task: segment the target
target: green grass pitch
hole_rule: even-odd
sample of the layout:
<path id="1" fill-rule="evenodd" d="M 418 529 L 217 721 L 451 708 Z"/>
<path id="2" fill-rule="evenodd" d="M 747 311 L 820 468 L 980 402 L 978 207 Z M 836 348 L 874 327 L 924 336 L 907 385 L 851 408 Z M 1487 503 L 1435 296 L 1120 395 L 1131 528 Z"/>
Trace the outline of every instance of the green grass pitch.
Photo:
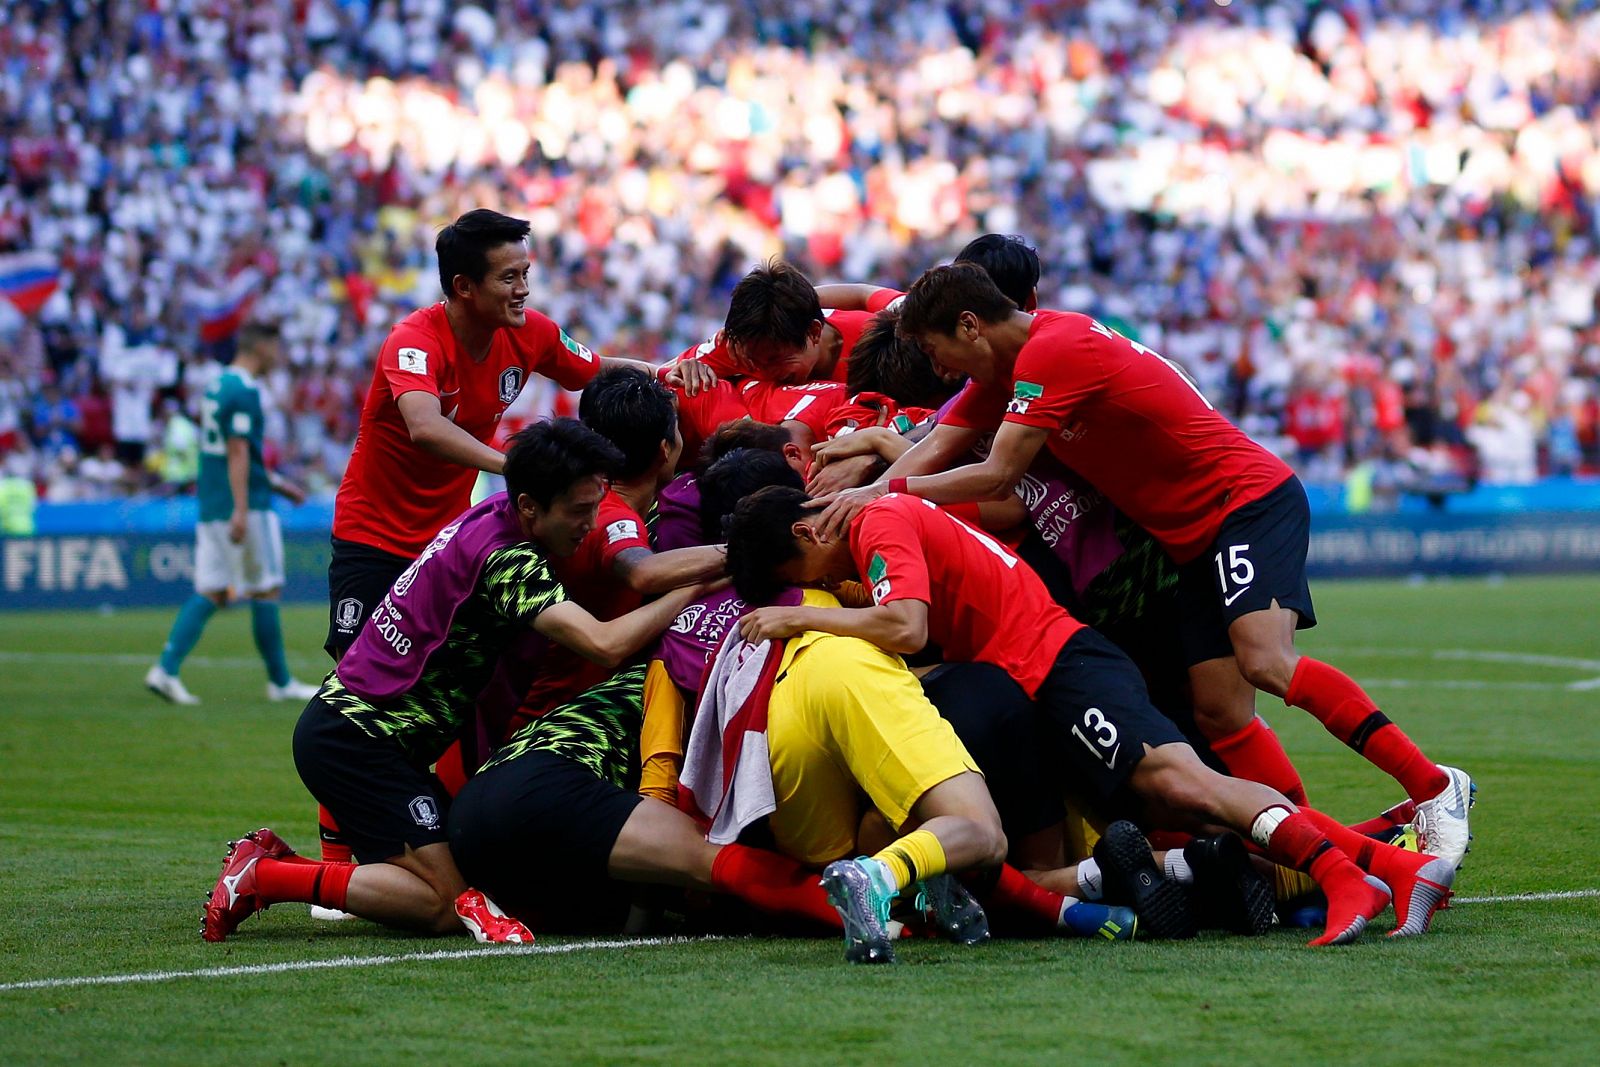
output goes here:
<path id="1" fill-rule="evenodd" d="M 172 617 L 168 611 L 0 615 L 0 1063 L 688 1063 L 1043 1063 L 1151 1061 L 1225 1063 L 1567 1063 L 1587 1061 L 1600 1028 L 1600 897 L 1580 894 L 1600 888 L 1600 577 L 1421 584 L 1325 583 L 1317 589 L 1323 624 L 1302 643 L 1365 682 L 1389 714 L 1437 758 L 1467 767 L 1480 785 L 1475 848 L 1457 884 L 1461 901 L 1423 939 L 1385 943 L 1388 916 L 1349 949 L 1307 950 L 1303 930 L 1249 940 L 1210 935 L 1189 944 L 1022 941 L 962 949 L 935 942 L 902 943 L 896 968 L 848 968 L 834 939 L 584 946 L 546 938 L 526 957 L 478 949 L 465 939 L 418 940 L 357 921 L 325 927 L 290 905 L 254 918 L 221 946 L 198 939 L 199 902 L 214 880 L 224 839 L 267 823 L 309 848 L 313 811 L 292 768 L 288 738 L 299 708 L 267 704 L 242 611 L 217 616 L 183 675 L 203 705 L 176 709 L 143 692 L 139 682 Z M 1396 788 L 1302 714 L 1262 698 L 1318 805 L 1343 819 L 1365 818 L 1398 799 Z M 322 673 L 319 609 L 285 611 L 293 665 L 303 678 Z M 242 970 L 113 984 L 16 988 L 28 980 L 214 969 Z M 447 955 L 347 968 L 264 970 L 266 965 L 427 954 Z"/>

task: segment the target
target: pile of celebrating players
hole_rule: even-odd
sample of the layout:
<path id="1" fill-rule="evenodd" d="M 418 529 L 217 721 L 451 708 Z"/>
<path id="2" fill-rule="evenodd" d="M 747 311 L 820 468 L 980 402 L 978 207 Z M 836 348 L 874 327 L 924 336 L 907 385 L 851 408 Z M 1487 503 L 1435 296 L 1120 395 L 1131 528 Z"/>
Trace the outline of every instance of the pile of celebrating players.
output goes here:
<path id="1" fill-rule="evenodd" d="M 1183 939 L 1205 929 L 1260 936 L 1277 924 L 1313 927 L 1312 945 L 1349 944 L 1374 923 L 1392 937 L 1421 936 L 1447 901 L 1469 839 L 1470 777 L 1433 761 L 1339 668 L 1297 652 L 1294 634 L 1317 621 L 1305 574 L 1310 512 L 1298 477 L 1216 411 L 1175 364 L 1084 314 L 1037 307 L 1038 259 L 1021 239 L 987 234 L 901 292 L 866 283 L 818 284 L 779 260 L 756 266 L 733 289 L 723 330 L 662 368 L 597 354 L 529 307 L 527 223 L 481 208 L 442 230 L 437 247 L 443 301 L 399 321 L 380 350 L 334 519 L 327 650 L 336 661 L 294 728 L 294 764 L 321 809 L 321 858 L 300 855 L 270 828 L 233 841 L 203 915 L 202 936 L 220 942 L 270 904 L 302 902 L 327 919 L 353 916 L 422 932 L 526 943 L 540 932 L 842 931 L 849 961 L 892 962 L 899 938 L 928 933 L 973 946 L 994 936 Z M 1321 811 L 1256 702 L 1263 694 L 1307 713 L 1396 784 L 1399 803 L 1354 825 Z M 578 418 L 540 421 L 514 435 L 503 453 L 487 444 L 501 415 L 535 374 L 582 391 Z M 505 490 L 471 503 L 479 471 L 503 477 Z"/>

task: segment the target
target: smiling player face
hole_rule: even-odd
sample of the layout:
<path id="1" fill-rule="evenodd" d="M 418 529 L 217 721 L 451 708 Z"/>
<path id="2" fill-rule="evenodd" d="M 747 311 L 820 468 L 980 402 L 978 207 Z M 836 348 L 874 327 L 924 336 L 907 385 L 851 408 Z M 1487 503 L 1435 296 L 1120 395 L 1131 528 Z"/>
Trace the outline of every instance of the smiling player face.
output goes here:
<path id="1" fill-rule="evenodd" d="M 481 282 L 469 283 L 469 300 L 475 314 L 488 324 L 498 327 L 519 328 L 526 322 L 525 303 L 529 294 L 528 277 L 531 265 L 525 242 L 517 241 L 495 246 L 487 252 L 488 268 Z"/>

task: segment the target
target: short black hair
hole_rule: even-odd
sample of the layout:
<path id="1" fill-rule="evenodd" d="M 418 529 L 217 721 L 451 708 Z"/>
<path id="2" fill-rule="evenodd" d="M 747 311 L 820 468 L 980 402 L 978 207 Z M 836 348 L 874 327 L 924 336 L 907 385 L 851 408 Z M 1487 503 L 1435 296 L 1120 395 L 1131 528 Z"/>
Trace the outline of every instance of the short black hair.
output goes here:
<path id="1" fill-rule="evenodd" d="M 914 340 L 930 334 L 954 335 L 961 313 L 970 312 L 987 324 L 1003 322 L 1018 309 L 1014 303 L 1002 293 L 984 269 L 972 263 L 953 263 L 928 269 L 914 282 L 900 306 L 899 335 Z"/>
<path id="2" fill-rule="evenodd" d="M 737 594 L 750 605 L 770 603 L 785 586 L 776 574 L 777 568 L 800 555 L 800 550 L 792 531 L 793 524 L 804 516 L 808 497 L 803 490 L 782 486 L 770 486 L 743 498 L 734 510 L 727 524 L 727 568 Z"/>
<path id="3" fill-rule="evenodd" d="M 237 342 L 237 352 L 242 353 L 249 352 L 261 347 L 280 343 L 282 338 L 282 330 L 277 322 L 266 320 L 257 320 L 245 324 L 239 332 Z"/>
<path id="4" fill-rule="evenodd" d="M 623 455 L 623 463 L 617 475 L 623 479 L 635 478 L 645 473 L 655 461 L 661 445 L 674 441 L 677 425 L 677 414 L 673 393 L 650 374 L 637 367 L 619 366 L 603 370 L 586 385 L 581 394 L 578 408 L 581 421 L 616 445 Z"/>
<path id="5" fill-rule="evenodd" d="M 847 388 L 851 396 L 868 391 L 891 397 L 900 406 L 938 408 L 953 395 L 955 388 L 939 376 L 928 356 L 913 342 L 898 335 L 899 312 L 886 310 L 878 313 L 866 326 L 852 349 L 847 369 Z"/>
<path id="6" fill-rule="evenodd" d="M 722 424 L 702 445 L 701 467 L 708 467 L 735 450 L 756 450 L 781 453 L 784 447 L 793 442 L 789 432 L 779 425 L 757 421 L 750 418 L 744 418 Z"/>
<path id="7" fill-rule="evenodd" d="M 806 346 L 813 324 L 823 320 L 823 313 L 813 284 L 799 269 L 779 259 L 773 259 L 749 272 L 734 286 L 724 327 L 725 341 L 742 345 L 759 344 L 776 344 L 791 348 Z"/>
<path id="8" fill-rule="evenodd" d="M 503 471 L 508 495 L 513 504 L 525 493 L 543 508 L 549 508 L 554 500 L 582 479 L 595 476 L 615 477 L 623 462 L 623 455 L 610 441 L 574 418 L 552 418 L 538 421 L 512 436 L 506 453 Z"/>
<path id="9" fill-rule="evenodd" d="M 482 207 L 465 213 L 440 231 L 436 240 L 436 250 L 441 288 L 447 298 L 454 298 L 453 278 L 463 275 L 475 282 L 481 282 L 488 271 L 488 252 L 499 245 L 525 241 L 530 231 L 530 224 L 525 220 L 515 218 Z"/>
<path id="10" fill-rule="evenodd" d="M 968 243 L 955 258 L 956 263 L 967 262 L 976 264 L 987 272 L 1001 292 L 1019 308 L 1023 308 L 1034 294 L 1041 276 L 1041 266 L 1037 251 L 1019 236 L 990 233 L 981 236 Z"/>
<path id="11" fill-rule="evenodd" d="M 804 482 L 778 451 L 740 448 L 727 453 L 708 467 L 697 479 L 700 496 L 702 530 L 707 543 L 720 543 L 726 535 L 726 521 L 743 498 L 767 486 L 784 486 L 797 490 L 804 489 Z"/>

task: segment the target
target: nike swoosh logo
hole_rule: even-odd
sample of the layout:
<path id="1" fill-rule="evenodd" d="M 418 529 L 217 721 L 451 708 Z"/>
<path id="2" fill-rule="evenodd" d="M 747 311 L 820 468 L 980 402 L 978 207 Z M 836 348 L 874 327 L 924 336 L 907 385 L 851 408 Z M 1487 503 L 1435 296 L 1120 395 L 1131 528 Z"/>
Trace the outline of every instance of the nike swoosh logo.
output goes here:
<path id="1" fill-rule="evenodd" d="M 442 392 L 439 394 L 441 398 L 447 398 L 455 396 L 462 390 L 458 387 L 458 389 L 452 391 Z"/>
<path id="2" fill-rule="evenodd" d="M 444 413 L 445 417 L 454 423 L 456 420 L 456 416 L 459 410 L 459 404 Z"/>
<path id="3" fill-rule="evenodd" d="M 1117 756 L 1120 751 L 1120 742 L 1111 752 L 1107 760 L 1107 770 L 1114 770 L 1116 760 Z"/>
<path id="4" fill-rule="evenodd" d="M 1224 602 L 1225 606 L 1230 606 L 1240 596 L 1250 588 L 1249 585 L 1238 590 L 1231 596 L 1226 597 Z"/>
<path id="5" fill-rule="evenodd" d="M 259 856 L 251 859 L 247 865 L 236 874 L 232 876 L 225 876 L 221 879 L 229 894 L 229 902 L 230 906 L 238 900 L 237 886 L 240 881 L 255 865 L 259 860 Z"/>
<path id="6" fill-rule="evenodd" d="M 1445 809 L 1446 814 L 1453 818 L 1462 819 L 1466 817 L 1465 803 L 1458 780 L 1453 774 L 1451 778 L 1453 803 Z"/>

